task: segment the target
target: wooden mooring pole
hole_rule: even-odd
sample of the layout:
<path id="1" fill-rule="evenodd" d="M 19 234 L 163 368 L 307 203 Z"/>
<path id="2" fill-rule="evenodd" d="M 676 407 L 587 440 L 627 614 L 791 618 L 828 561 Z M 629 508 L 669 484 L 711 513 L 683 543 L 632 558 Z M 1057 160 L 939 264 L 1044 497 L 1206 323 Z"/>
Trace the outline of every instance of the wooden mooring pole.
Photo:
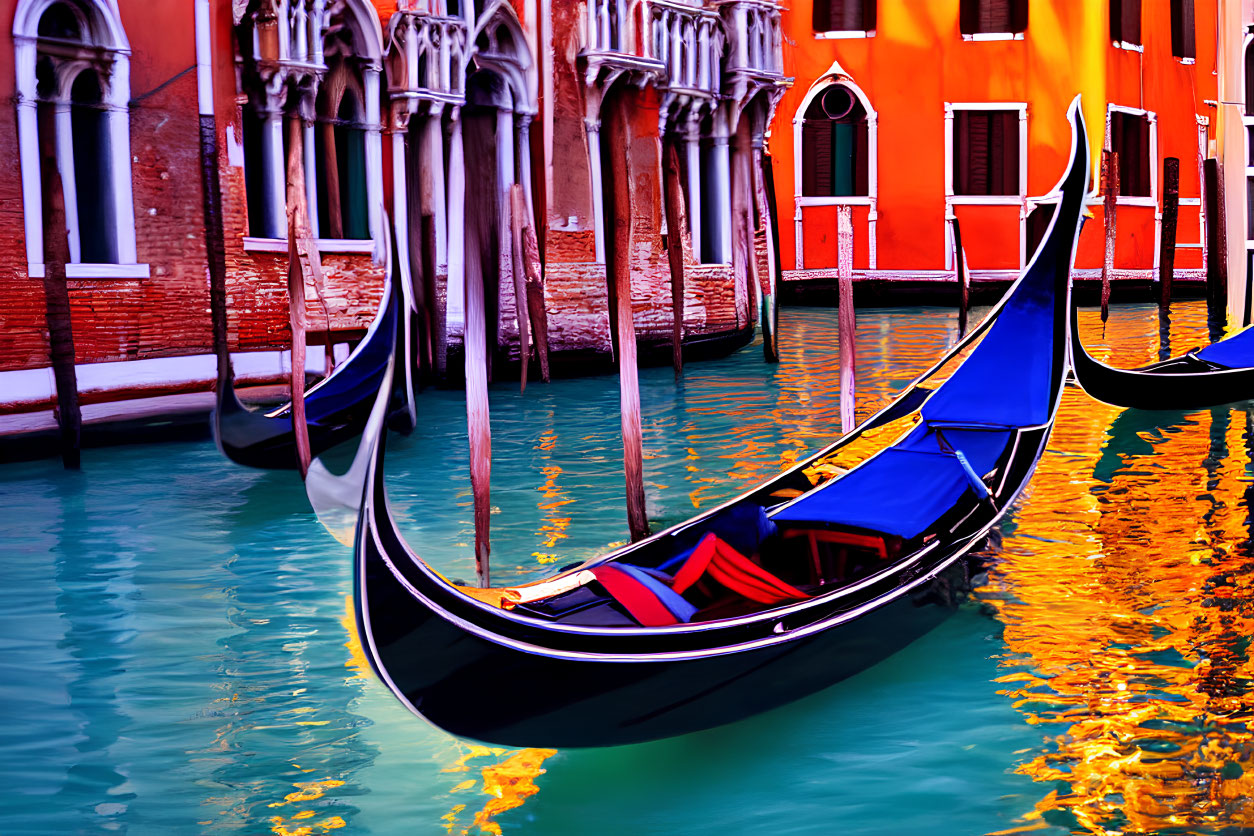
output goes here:
<path id="1" fill-rule="evenodd" d="M 289 266 L 287 274 L 291 325 L 291 418 L 296 444 L 299 471 L 302 479 L 307 475 L 311 459 L 311 454 L 304 400 L 306 347 L 306 323 L 304 274 L 298 248 L 298 240 L 302 235 L 302 222 L 308 227 L 307 207 L 305 201 L 303 154 L 303 133 L 300 119 L 293 114 L 289 119 L 289 149 L 286 187 Z"/>
<path id="2" fill-rule="evenodd" d="M 1223 205 L 1220 184 L 1218 159 L 1208 158 L 1203 165 L 1204 204 L 1207 246 L 1206 253 L 1208 316 L 1211 341 L 1222 338 L 1227 323 L 1227 285 L 1226 240 Z"/>
<path id="3" fill-rule="evenodd" d="M 850 432 L 855 427 L 855 369 L 856 365 L 855 350 L 856 319 L 852 292 L 853 253 L 852 206 L 839 206 L 838 211 L 837 235 L 838 239 L 838 260 L 839 306 L 838 315 L 840 370 L 840 407 L 842 434 Z"/>
<path id="4" fill-rule="evenodd" d="M 778 311 L 778 296 L 782 267 L 779 243 L 778 215 L 773 175 L 772 156 L 763 149 L 761 157 L 760 181 L 762 186 L 764 211 L 768 225 L 767 233 L 768 255 L 768 288 L 764 294 L 763 327 L 763 341 L 764 359 L 768 362 L 779 362 Z"/>
<path id="5" fill-rule="evenodd" d="M 65 266 L 69 259 L 69 246 L 63 186 L 58 169 L 54 143 L 55 129 L 52 119 L 52 106 L 40 105 L 41 173 L 43 189 L 44 289 L 49 341 L 49 350 L 57 398 L 56 418 L 60 433 L 60 448 L 63 465 L 66 469 L 76 470 L 81 468 L 81 413 L 78 399 L 72 318 Z"/>
<path id="6" fill-rule="evenodd" d="M 611 187 L 613 198 L 613 239 L 610 265 L 615 295 L 620 387 L 621 422 L 623 441 L 628 524 L 632 541 L 637 541 L 649 535 L 643 480 L 643 457 L 636 338 L 634 326 L 630 266 L 633 208 L 630 156 L 631 136 L 625 109 L 627 103 L 620 98 L 609 104 L 608 132 L 611 166 Z"/>
<path id="7" fill-rule="evenodd" d="M 955 217 L 951 219 L 955 266 L 955 277 L 958 290 L 958 326 L 959 340 L 964 336 L 968 327 L 969 293 L 969 273 L 961 237 L 959 218 Z"/>
<path id="8" fill-rule="evenodd" d="M 464 221 L 459 232 L 464 235 L 463 264 L 464 290 L 464 368 L 471 480 L 474 508 L 476 570 L 479 586 L 490 586 L 490 515 L 491 437 L 488 384 L 489 377 L 484 262 L 493 225 L 493 216 L 498 214 L 496 190 L 488 186 L 493 178 L 482 176 L 465 179 L 465 158 L 483 160 L 492 158 L 492 146 L 480 125 L 467 120 L 464 113 L 454 123 L 450 154 L 450 182 L 465 183 Z M 458 238 L 451 238 L 450 247 L 462 244 Z"/>
<path id="9" fill-rule="evenodd" d="M 524 187 L 520 184 L 515 184 L 512 191 L 513 217 L 519 220 L 519 239 L 515 243 L 515 249 L 519 252 L 525 276 L 526 310 L 530 321 L 532 337 L 539 363 L 542 382 L 550 381 L 547 314 L 544 297 L 544 285 L 537 238 L 528 207 Z"/>
<path id="10" fill-rule="evenodd" d="M 515 296 L 515 314 L 519 335 L 520 377 L 520 391 L 525 393 L 532 345 L 529 317 L 524 260 L 522 227 L 527 214 L 525 195 L 521 184 L 513 183 L 509 189 L 508 205 L 507 209 L 510 220 L 511 245 L 511 271 Z"/>
<path id="11" fill-rule="evenodd" d="M 672 303 L 672 365 L 677 378 L 683 371 L 683 325 L 685 288 L 683 238 L 686 223 L 680 174 L 679 156 L 675 142 L 669 140 L 665 142 L 664 179 L 663 185 L 665 218 L 667 227 L 667 250 L 671 281 Z"/>
<path id="12" fill-rule="evenodd" d="M 1103 217 L 1105 237 L 1105 245 L 1102 272 L 1101 303 L 1101 319 L 1104 324 L 1109 317 L 1109 302 L 1111 294 L 1111 282 L 1116 242 L 1116 208 L 1119 189 L 1119 161 L 1117 152 L 1103 151 L 1102 162 L 1102 178 L 1104 194 L 1103 207 Z"/>
<path id="13" fill-rule="evenodd" d="M 1163 160 L 1163 180 L 1164 186 L 1159 261 L 1159 289 L 1158 300 L 1160 307 L 1166 307 L 1171 303 L 1174 266 L 1179 198 L 1179 174 L 1180 162 L 1178 158 L 1170 157 Z"/>

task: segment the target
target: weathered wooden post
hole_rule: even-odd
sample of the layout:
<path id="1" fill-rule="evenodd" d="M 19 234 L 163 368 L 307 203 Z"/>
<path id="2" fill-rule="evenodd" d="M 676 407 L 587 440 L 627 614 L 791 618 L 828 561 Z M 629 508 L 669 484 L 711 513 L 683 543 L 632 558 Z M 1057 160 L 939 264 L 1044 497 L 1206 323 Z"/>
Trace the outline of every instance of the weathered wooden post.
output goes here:
<path id="1" fill-rule="evenodd" d="M 41 175 L 43 215 L 45 313 L 49 336 L 49 350 L 57 398 L 56 418 L 60 434 L 60 450 L 64 468 L 76 470 L 81 467 L 81 413 L 78 400 L 72 318 L 65 266 L 69 259 L 69 246 L 63 186 L 58 169 L 54 142 L 55 130 L 51 105 L 40 105 Z"/>
<path id="2" fill-rule="evenodd" d="M 498 212 L 495 190 L 486 185 L 482 176 L 464 180 L 466 143 L 472 159 L 480 160 L 491 159 L 492 150 L 480 126 L 466 123 L 464 113 L 455 121 L 450 151 L 450 183 L 464 184 L 464 222 L 461 226 L 464 237 L 464 369 L 469 441 L 471 482 L 474 506 L 476 570 L 480 587 L 490 586 L 490 512 L 491 437 L 488 384 L 488 356 L 484 270 L 484 251 L 493 225 L 492 216 Z M 456 244 L 455 239 L 450 241 L 450 248 Z"/>
<path id="3" fill-rule="evenodd" d="M 515 294 L 515 314 L 519 332 L 520 378 L 520 391 L 525 392 L 531 349 L 531 340 L 527 301 L 527 294 L 523 263 L 523 242 L 522 227 L 526 213 L 526 203 L 522 185 L 514 182 L 510 187 L 505 209 L 510 219 L 510 228 L 512 243 L 510 256 L 512 277 Z M 519 201 L 519 195 L 523 196 L 523 201 Z"/>
<path id="4" fill-rule="evenodd" d="M 756 277 L 756 261 L 753 250 L 753 233 L 752 210 L 753 201 L 752 172 L 752 151 L 748 117 L 741 119 L 733 139 L 734 167 L 731 173 L 731 191 L 733 230 L 733 277 L 738 284 L 743 276 L 746 293 L 746 319 L 751 329 L 760 317 L 759 289 Z"/>
<path id="5" fill-rule="evenodd" d="M 1163 178 L 1164 186 L 1159 261 L 1159 305 L 1164 308 L 1171 303 L 1174 265 L 1179 196 L 1179 158 L 1170 157 L 1163 160 Z"/>
<path id="6" fill-rule="evenodd" d="M 762 154 L 760 175 L 764 201 L 764 209 L 768 225 L 767 233 L 769 285 L 764 295 L 763 326 L 764 332 L 763 339 L 764 359 L 768 362 L 779 362 L 778 325 L 778 293 L 782 272 L 782 265 L 779 244 L 778 215 L 773 174 L 772 156 L 764 150 Z"/>
<path id="7" fill-rule="evenodd" d="M 958 217 L 951 218 L 955 265 L 955 277 L 958 289 L 959 303 L 958 307 L 959 329 L 959 338 L 964 337 L 968 326 L 969 292 L 969 273 L 961 239 L 960 224 Z"/>
<path id="8" fill-rule="evenodd" d="M 520 184 L 514 184 L 512 195 L 514 215 L 520 222 L 521 247 L 515 247 L 519 251 L 525 273 L 526 304 L 539 363 L 542 381 L 546 383 L 550 381 L 547 317 L 544 296 L 544 284 L 537 238 L 528 207 L 524 187 Z"/>
<path id="9" fill-rule="evenodd" d="M 303 272 L 298 249 L 298 240 L 301 236 L 301 219 L 308 225 L 304 188 L 304 171 L 302 153 L 301 121 L 293 114 L 289 119 L 289 146 L 286 189 L 289 266 L 287 273 L 291 330 L 291 418 L 296 444 L 299 471 L 302 479 L 307 475 L 311 457 L 304 403 L 306 345 L 305 293 Z"/>
<path id="10" fill-rule="evenodd" d="M 672 363 L 676 377 L 683 371 L 683 325 L 685 281 L 683 259 L 683 231 L 686 227 L 678 150 L 674 141 L 668 139 L 665 143 L 664 173 L 663 182 L 665 219 L 667 226 L 667 250 L 671 281 L 673 326 L 672 331 Z"/>
<path id="11" fill-rule="evenodd" d="M 1119 189 L 1119 162 L 1117 153 L 1110 151 L 1103 151 L 1102 166 L 1102 175 L 1104 195 L 1103 207 L 1104 213 L 1105 248 L 1102 271 L 1101 306 L 1101 317 L 1103 324 L 1107 321 L 1109 314 L 1109 303 L 1111 292 L 1111 280 L 1116 242 L 1116 208 Z"/>
<path id="12" fill-rule="evenodd" d="M 445 323 L 437 318 L 436 291 L 436 232 L 435 217 L 428 213 L 422 215 L 420 220 L 421 252 L 420 262 L 422 266 L 425 303 L 422 313 L 422 320 L 424 324 L 424 345 L 427 367 L 434 370 L 437 375 L 442 375 L 446 365 L 446 353 L 447 341 Z"/>
<path id="13" fill-rule="evenodd" d="M 646 511 L 642 461 L 643 457 L 636 339 L 634 326 L 630 266 L 633 208 L 630 158 L 631 136 L 623 100 L 616 98 L 608 108 L 608 131 L 611 165 L 611 189 L 613 196 L 613 242 L 610 267 L 615 292 L 620 386 L 621 422 L 623 440 L 628 524 L 633 543 L 649 535 Z"/>
<path id="14" fill-rule="evenodd" d="M 1226 328 L 1227 316 L 1227 271 L 1226 254 L 1227 244 L 1224 223 L 1223 201 L 1221 197 L 1218 159 L 1210 158 L 1203 163 L 1204 196 L 1207 245 L 1206 259 L 1207 269 L 1207 291 L 1209 328 L 1212 341 L 1221 339 Z"/>
<path id="15" fill-rule="evenodd" d="M 838 222 L 837 226 L 838 252 L 839 307 L 838 314 L 840 369 L 840 406 L 842 434 L 850 432 L 855 427 L 855 337 L 856 319 L 852 292 L 853 252 L 852 207 L 846 205 L 838 207 Z"/>

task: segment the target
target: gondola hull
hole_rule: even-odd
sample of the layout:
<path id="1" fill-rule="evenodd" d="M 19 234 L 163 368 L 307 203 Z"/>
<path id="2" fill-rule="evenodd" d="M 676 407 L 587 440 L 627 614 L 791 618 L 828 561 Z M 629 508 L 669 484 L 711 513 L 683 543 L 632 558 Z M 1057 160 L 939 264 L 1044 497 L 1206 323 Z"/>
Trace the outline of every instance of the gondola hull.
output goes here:
<path id="1" fill-rule="evenodd" d="M 1200 409 L 1254 398 L 1254 368 L 1218 368 L 1188 354 L 1138 369 L 1122 369 L 1111 367 L 1092 358 L 1082 344 L 1076 324 L 1076 314 L 1073 309 L 1072 339 L 1073 363 L 1077 383 L 1091 396 L 1100 401 L 1116 406 L 1153 410 L 1187 410 Z"/>
<path id="2" fill-rule="evenodd" d="M 311 455 L 315 456 L 360 434 L 364 428 L 394 348 L 406 345 L 404 336 L 412 331 L 412 313 L 395 290 L 395 282 L 386 287 L 379 314 L 362 343 L 333 376 L 313 387 L 306 395 L 306 423 Z M 221 381 L 212 421 L 215 440 L 222 453 L 235 463 L 260 469 L 296 469 L 299 461 L 289 404 L 267 413 L 250 410 L 239 402 L 231 379 Z M 406 363 L 397 377 L 399 395 L 411 384 Z M 403 421 L 394 425 L 399 429 L 409 429 Z"/>
<path id="3" fill-rule="evenodd" d="M 770 710 L 827 688 L 888 658 L 942 622 L 966 599 L 982 561 L 971 554 L 1019 491 L 1005 495 L 1002 506 L 971 520 L 962 537 L 854 596 L 820 600 L 744 624 L 693 624 L 686 630 L 620 636 L 613 631 L 553 634 L 543 626 L 504 616 L 501 611 L 460 595 L 407 549 L 386 507 L 381 469 L 372 470 L 371 506 L 362 514 L 357 534 L 356 613 L 364 649 L 375 671 L 412 711 L 452 734 L 499 745 L 582 747 L 637 743 L 710 728 Z M 1007 482 L 1025 486 L 1048 440 L 1048 427 L 1025 430 L 1006 469 Z M 761 496 L 780 483 L 777 479 L 757 491 Z"/>
<path id="4" fill-rule="evenodd" d="M 379 623 L 412 611 L 407 592 L 384 565 L 369 569 L 359 596 L 370 607 L 373 632 L 395 637 L 384 646 L 375 645 L 379 668 L 387 672 L 394 688 L 429 721 L 456 736 L 511 746 L 583 747 L 637 743 L 696 731 L 743 719 L 813 694 L 873 666 L 933 629 L 955 610 L 971 587 L 968 561 L 963 558 L 906 593 L 833 629 L 818 631 L 802 639 L 754 650 L 680 661 L 637 662 L 577 661 L 517 651 L 478 637 L 429 612 L 402 623 Z"/>

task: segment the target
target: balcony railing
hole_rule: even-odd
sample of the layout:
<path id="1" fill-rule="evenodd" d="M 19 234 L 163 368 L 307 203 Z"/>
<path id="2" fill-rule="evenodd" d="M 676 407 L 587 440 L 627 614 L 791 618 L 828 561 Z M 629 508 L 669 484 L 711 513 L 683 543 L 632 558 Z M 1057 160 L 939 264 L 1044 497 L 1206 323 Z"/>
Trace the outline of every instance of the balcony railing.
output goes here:
<path id="1" fill-rule="evenodd" d="M 388 93 L 391 98 L 450 103 L 464 102 L 465 57 L 468 39 L 468 30 L 464 18 L 432 15 L 415 11 L 403 10 L 394 14 L 388 23 Z"/>
<path id="2" fill-rule="evenodd" d="M 770 0 L 722 0 L 718 5 L 730 40 L 725 69 L 729 76 L 746 76 L 766 81 L 781 79 L 783 75 L 780 7 Z"/>
<path id="3" fill-rule="evenodd" d="M 677 2 L 666 0 L 650 0 L 650 15 L 653 54 L 665 67 L 660 83 L 672 92 L 713 98 L 719 96 L 721 85 L 720 61 L 725 40 L 719 13 Z"/>
<path id="4" fill-rule="evenodd" d="M 587 0 L 583 54 L 588 63 L 589 80 L 593 80 L 599 67 L 609 65 L 648 71 L 662 88 L 679 95 L 715 98 L 722 96 L 726 76 L 732 81 L 774 84 L 783 79 L 780 6 L 772 0 L 715 0 L 707 5 L 683 0 Z"/>

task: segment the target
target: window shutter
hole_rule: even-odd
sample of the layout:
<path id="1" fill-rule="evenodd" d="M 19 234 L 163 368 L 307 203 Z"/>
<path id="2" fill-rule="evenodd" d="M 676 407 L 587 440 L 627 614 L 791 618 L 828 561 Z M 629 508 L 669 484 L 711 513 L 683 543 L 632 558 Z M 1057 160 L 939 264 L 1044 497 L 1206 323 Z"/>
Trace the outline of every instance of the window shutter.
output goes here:
<path id="1" fill-rule="evenodd" d="M 960 4 L 959 15 L 960 33 L 966 35 L 971 35 L 979 32 L 979 19 L 980 5 L 978 0 L 961 0 Z"/>
<path id="2" fill-rule="evenodd" d="M 862 0 L 862 4 L 861 8 L 862 14 L 862 23 L 861 28 L 865 31 L 872 31 L 876 29 L 877 17 L 877 5 L 876 0 Z"/>
<path id="3" fill-rule="evenodd" d="M 1001 33 L 1010 32 L 1011 19 L 1010 0 L 979 0 L 979 31 L 987 33 Z"/>
<path id="4" fill-rule="evenodd" d="M 959 138 L 955 144 L 956 158 L 954 162 L 955 182 L 955 194 L 974 195 L 990 195 L 990 173 L 989 169 L 990 149 L 989 113 L 977 111 L 956 111 L 955 116 L 955 129 Z"/>
<path id="5" fill-rule="evenodd" d="M 803 196 L 832 196 L 832 179 L 831 156 L 833 139 L 832 124 L 829 120 L 814 120 L 808 119 L 803 122 L 803 153 L 802 192 Z"/>
<path id="6" fill-rule="evenodd" d="M 1111 0 L 1111 26 L 1112 40 L 1125 42 L 1138 45 L 1142 44 L 1141 37 L 1141 0 Z"/>
<path id="7" fill-rule="evenodd" d="M 875 0 L 815 0 L 813 10 L 813 26 L 815 31 L 868 31 L 874 28 Z"/>
<path id="8" fill-rule="evenodd" d="M 1171 0 L 1171 27 L 1172 49 L 1173 55 L 1180 58 L 1196 58 L 1194 4 L 1193 0 Z"/>
<path id="9" fill-rule="evenodd" d="M 1006 195 L 1019 195 L 1019 144 L 1018 113 L 1011 111 L 992 114 L 998 124 L 997 145 L 992 151 L 999 167 L 1000 177 L 993 182 L 996 187 L 995 194 Z"/>
<path id="10" fill-rule="evenodd" d="M 812 24 L 814 32 L 823 32 L 832 31 L 833 3 L 840 1 L 838 0 L 814 0 L 812 10 Z"/>
<path id="11" fill-rule="evenodd" d="M 1028 20 L 1028 0 L 1011 0 L 1010 7 L 1010 31 L 1017 33 L 1021 33 L 1026 31 Z"/>
<path id="12" fill-rule="evenodd" d="M 1254 115 L 1254 49 L 1247 48 L 1245 54 L 1245 85 L 1246 97 L 1245 114 Z"/>
<path id="13" fill-rule="evenodd" d="M 855 127 L 855 147 L 853 163 L 854 169 L 854 195 L 867 196 L 869 192 L 868 178 L 869 158 L 869 123 L 864 118 Z"/>
<path id="14" fill-rule="evenodd" d="M 1147 117 L 1133 117 L 1136 119 L 1138 144 L 1137 151 L 1137 184 L 1138 188 L 1135 193 L 1140 196 L 1151 196 L 1151 173 L 1150 169 L 1154 162 L 1150 159 L 1149 142 L 1149 122 Z"/>

